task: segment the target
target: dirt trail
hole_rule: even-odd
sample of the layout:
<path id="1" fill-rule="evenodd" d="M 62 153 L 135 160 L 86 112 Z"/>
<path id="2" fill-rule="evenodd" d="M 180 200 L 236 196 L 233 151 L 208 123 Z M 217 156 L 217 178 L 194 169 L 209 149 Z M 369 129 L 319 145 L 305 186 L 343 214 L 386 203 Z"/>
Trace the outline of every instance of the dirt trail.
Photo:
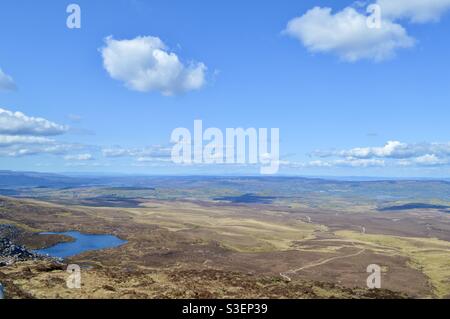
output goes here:
<path id="1" fill-rule="evenodd" d="M 366 251 L 365 247 L 364 249 L 362 249 L 356 253 L 351 254 L 343 256 L 337 256 L 330 258 L 325 259 L 302 267 L 297 269 L 293 269 L 283 273 L 280 273 L 280 276 L 284 279 L 289 282 L 292 281 L 291 277 L 288 275 L 295 275 L 296 273 L 301 271 L 307 269 L 313 268 L 318 266 L 323 265 L 336 260 L 350 258 L 358 256 L 362 254 Z M 353 242 L 354 247 L 356 248 L 356 246 Z"/>

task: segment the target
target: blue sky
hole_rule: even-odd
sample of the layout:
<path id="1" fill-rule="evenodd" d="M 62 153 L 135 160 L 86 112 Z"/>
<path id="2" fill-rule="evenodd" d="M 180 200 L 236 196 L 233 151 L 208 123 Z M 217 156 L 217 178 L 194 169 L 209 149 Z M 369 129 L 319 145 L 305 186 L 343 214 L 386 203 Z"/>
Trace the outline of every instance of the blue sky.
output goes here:
<path id="1" fill-rule="evenodd" d="M 194 120 L 202 119 L 205 127 L 232 128 L 280 128 L 281 174 L 347 176 L 415 176 L 450 177 L 450 134 L 448 128 L 450 92 L 450 45 L 448 41 L 450 26 L 450 4 L 448 0 L 434 0 L 434 7 L 408 5 L 406 0 L 393 0 L 399 7 L 384 7 L 384 0 L 379 0 L 384 24 L 378 33 L 345 27 L 346 22 L 359 22 L 370 2 L 358 5 L 350 1 L 108 1 L 104 0 L 74 1 L 81 7 L 81 29 L 68 29 L 66 7 L 72 2 L 5 0 L 0 5 L 0 109 L 0 169 L 60 172 L 107 172 L 143 174 L 253 174 L 259 171 L 251 166 L 178 166 L 168 162 L 163 153 L 169 148 L 171 131 L 178 127 L 192 128 Z M 163 59 L 178 58 L 170 67 L 161 64 L 151 77 L 138 78 L 129 70 L 149 67 L 139 46 L 163 51 Z M 48 122 L 57 125 L 51 132 L 37 131 L 32 125 L 48 127 Z M 165 44 L 158 47 L 155 38 Z M 14 119 L 16 126 L 8 129 Z"/>

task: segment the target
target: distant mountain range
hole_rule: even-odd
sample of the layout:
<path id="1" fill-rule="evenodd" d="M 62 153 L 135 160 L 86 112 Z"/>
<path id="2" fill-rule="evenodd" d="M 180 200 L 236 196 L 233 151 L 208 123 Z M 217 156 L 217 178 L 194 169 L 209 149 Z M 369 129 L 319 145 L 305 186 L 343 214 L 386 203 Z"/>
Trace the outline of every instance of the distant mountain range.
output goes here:
<path id="1" fill-rule="evenodd" d="M 148 188 L 173 189 L 191 191 L 196 190 L 203 194 L 209 189 L 226 191 L 233 190 L 238 193 L 232 195 L 257 194 L 261 196 L 296 196 L 301 193 L 321 194 L 329 196 L 333 194 L 341 196 L 348 194 L 360 196 L 361 195 L 379 199 L 400 197 L 419 198 L 439 198 L 447 201 L 450 195 L 450 180 L 427 180 L 419 179 L 411 180 L 401 179 L 395 180 L 391 179 L 353 180 L 345 178 L 313 178 L 273 176 L 269 177 L 259 176 L 228 177 L 224 176 L 142 176 L 120 175 L 115 176 L 101 175 L 97 176 L 67 175 L 48 173 L 0 171 L 0 195 L 15 196 L 17 191 L 28 192 L 24 189 L 37 188 L 53 188 L 58 189 L 88 187 Z"/>
<path id="2" fill-rule="evenodd" d="M 12 188 L 35 187 L 65 187 L 73 185 L 73 186 L 83 184 L 86 180 L 56 174 L 46 173 L 24 172 L 0 171 L 0 188 Z"/>

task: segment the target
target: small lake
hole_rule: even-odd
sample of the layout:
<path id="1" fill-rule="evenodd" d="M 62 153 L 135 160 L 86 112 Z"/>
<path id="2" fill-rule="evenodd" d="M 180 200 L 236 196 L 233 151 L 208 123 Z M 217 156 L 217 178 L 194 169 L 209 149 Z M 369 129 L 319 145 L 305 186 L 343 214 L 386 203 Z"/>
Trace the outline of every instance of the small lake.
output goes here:
<path id="1" fill-rule="evenodd" d="M 64 235 L 73 238 L 74 242 L 61 243 L 48 248 L 37 250 L 35 252 L 42 255 L 48 255 L 52 257 L 63 258 L 71 257 L 85 252 L 105 249 L 118 247 L 128 242 L 112 235 L 97 235 L 83 234 L 79 232 L 71 231 L 70 232 L 54 233 L 49 232 L 41 234 L 46 235 Z"/>

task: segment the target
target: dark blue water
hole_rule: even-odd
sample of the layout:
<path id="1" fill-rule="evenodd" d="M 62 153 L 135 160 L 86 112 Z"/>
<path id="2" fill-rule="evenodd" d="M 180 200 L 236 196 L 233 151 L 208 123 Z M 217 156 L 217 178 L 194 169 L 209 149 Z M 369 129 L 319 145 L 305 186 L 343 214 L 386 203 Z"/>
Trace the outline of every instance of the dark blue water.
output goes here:
<path id="1" fill-rule="evenodd" d="M 45 234 L 52 234 L 69 236 L 75 240 L 73 242 L 65 243 L 60 243 L 54 246 L 48 248 L 37 250 L 34 252 L 44 255 L 48 255 L 52 257 L 63 258 L 71 257 L 88 251 L 100 250 L 105 249 L 119 247 L 127 242 L 115 236 L 111 235 L 91 235 L 79 233 L 80 232 L 70 231 L 72 232 L 54 233 L 42 233 Z"/>
<path id="2" fill-rule="evenodd" d="M 233 203 L 254 203 L 265 204 L 269 204 L 273 203 L 274 200 L 278 198 L 270 196 L 260 196 L 252 194 L 243 194 L 245 195 L 237 196 L 229 196 L 217 197 L 213 199 L 216 201 L 227 201 Z"/>

